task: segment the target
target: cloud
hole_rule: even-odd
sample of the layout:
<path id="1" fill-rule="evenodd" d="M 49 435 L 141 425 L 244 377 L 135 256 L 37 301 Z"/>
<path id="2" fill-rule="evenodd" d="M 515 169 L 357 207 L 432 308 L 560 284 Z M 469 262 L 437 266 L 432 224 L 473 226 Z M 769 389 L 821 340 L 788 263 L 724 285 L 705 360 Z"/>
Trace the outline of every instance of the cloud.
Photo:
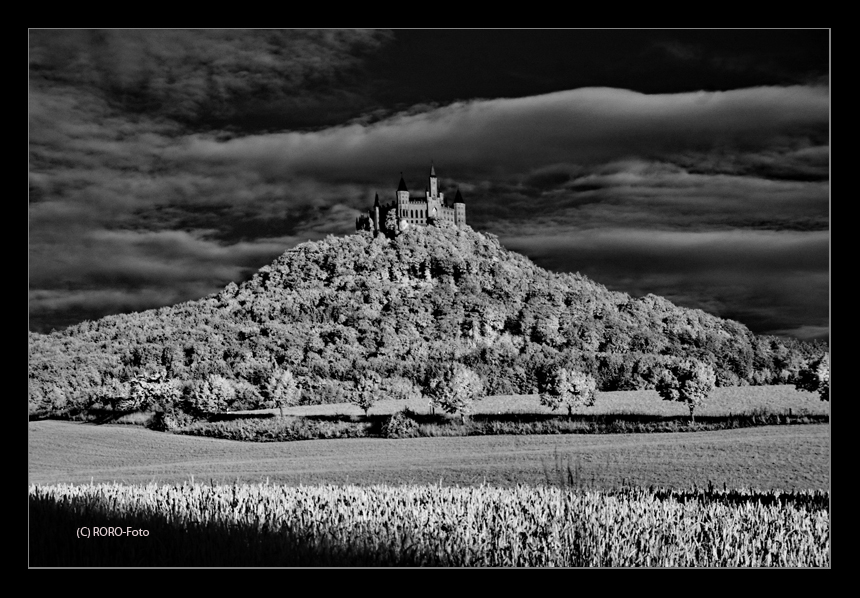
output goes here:
<path id="1" fill-rule="evenodd" d="M 593 256 L 602 269 L 592 271 L 597 282 L 631 284 L 628 290 L 688 288 L 670 265 L 679 237 L 652 246 L 642 237 L 628 252 L 613 231 L 645 229 L 652 244 L 654 231 L 794 230 L 823 231 L 829 227 L 829 89 L 815 86 L 766 87 L 717 92 L 648 95 L 620 89 L 584 88 L 536 96 L 413 106 L 394 116 L 368 102 L 360 83 L 361 56 L 388 42 L 387 34 L 375 32 L 235 35 L 230 32 L 157 32 L 150 35 L 70 31 L 31 34 L 29 220 L 31 327 L 71 316 L 161 305 L 205 295 L 265 264 L 299 240 L 351 232 L 356 214 L 370 205 L 376 191 L 383 202 L 391 200 L 401 169 L 412 192 L 421 195 L 430 159 L 434 159 L 446 193 L 459 186 L 466 200 L 470 223 L 518 243 L 531 255 L 540 255 L 539 236 L 554 239 L 600 229 L 622 244 L 614 249 L 631 261 L 611 260 L 612 246 L 593 236 L 591 246 L 546 245 L 545 263 L 568 268 L 567 252 Z M 744 293 L 694 271 L 679 269 L 702 283 L 697 295 L 684 299 L 701 306 L 715 300 L 706 284 L 728 289 L 714 308 L 728 314 Z M 717 241 L 711 261 L 697 244 L 692 264 L 720 271 L 723 263 L 739 258 Z M 642 278 L 630 267 L 643 247 L 668 278 Z M 788 275 L 775 261 L 768 276 L 762 250 L 753 251 L 761 281 L 742 277 L 752 287 Z M 347 124 L 306 130 L 304 115 L 328 109 Z M 785 330 L 821 323 L 785 318 L 762 325 Z M 820 243 L 809 250 L 820 262 Z"/>
<path id="2" fill-rule="evenodd" d="M 654 43 L 655 47 L 660 49 L 668 56 L 672 58 L 683 62 L 692 61 L 700 61 L 702 57 L 703 51 L 700 46 L 693 44 L 686 43 L 676 40 L 661 40 Z"/>
<path id="3" fill-rule="evenodd" d="M 807 143 L 810 138 L 826 140 L 829 115 L 829 100 L 826 88 L 796 86 L 781 88 L 757 88 L 721 92 L 647 95 L 619 89 L 587 88 L 523 98 L 460 102 L 425 113 L 399 115 L 369 126 L 354 124 L 318 132 L 298 132 L 237 138 L 222 142 L 207 135 L 195 135 L 176 152 L 220 164 L 236 164 L 270 173 L 276 170 L 283 176 L 327 176 L 354 179 L 382 175 L 396 165 L 423 170 L 433 154 L 441 154 L 454 171 L 483 172 L 503 177 L 522 173 L 554 163 L 594 164 L 626 157 L 658 159 L 677 152 L 710 150 L 716 147 L 734 151 L 760 150 L 775 143 Z"/>
<path id="4" fill-rule="evenodd" d="M 663 296 L 681 306 L 701 309 L 718 316 L 741 321 L 757 333 L 779 334 L 791 329 L 807 335 L 811 330 L 829 329 L 829 233 L 825 231 L 804 232 L 798 231 L 731 230 L 717 231 L 660 231 L 619 228 L 571 231 L 567 234 L 546 231 L 544 235 L 500 236 L 500 241 L 508 248 L 528 255 L 539 265 L 557 271 L 580 272 L 612 289 L 640 296 L 650 293 Z"/>
<path id="5" fill-rule="evenodd" d="M 213 122 L 254 124 L 254 119 L 262 115 L 269 118 L 281 111 L 285 123 L 291 119 L 283 111 L 315 113 L 322 104 L 329 109 L 353 112 L 356 101 L 366 104 L 359 93 L 344 91 L 360 70 L 362 58 L 392 40 L 390 32 L 360 30 L 34 30 L 30 34 L 30 70 L 36 82 L 85 90 L 101 96 L 115 108 L 138 114 L 156 115 L 195 126 Z"/>
<path id="6" fill-rule="evenodd" d="M 62 320 L 69 311 L 85 319 L 94 319 L 111 313 L 160 307 L 199 298 L 222 289 L 227 283 L 249 278 L 262 264 L 269 263 L 289 248 L 316 235 L 297 237 L 261 238 L 253 241 L 224 244 L 208 238 L 205 231 L 114 231 L 94 230 L 88 233 L 69 238 L 60 252 L 46 251 L 42 247 L 30 252 L 30 290 L 29 309 L 31 324 L 38 331 L 70 323 Z"/>

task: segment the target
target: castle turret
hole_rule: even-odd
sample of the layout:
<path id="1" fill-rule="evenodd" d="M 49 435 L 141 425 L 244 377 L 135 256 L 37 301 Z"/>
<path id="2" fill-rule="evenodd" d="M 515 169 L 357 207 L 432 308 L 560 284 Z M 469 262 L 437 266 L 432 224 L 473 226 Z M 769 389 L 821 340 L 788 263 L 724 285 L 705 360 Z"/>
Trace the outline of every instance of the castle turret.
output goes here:
<path id="1" fill-rule="evenodd" d="M 438 196 L 438 180 L 435 172 L 435 168 L 431 161 L 431 169 L 429 179 L 429 191 L 430 197 L 434 197 L 434 198 Z"/>
<path id="2" fill-rule="evenodd" d="M 401 171 L 401 176 L 398 188 L 397 190 L 398 218 L 403 218 L 405 215 L 406 206 L 409 202 L 409 194 Z"/>
<path id="3" fill-rule="evenodd" d="M 465 203 L 459 190 L 459 187 L 457 189 L 454 201 L 454 220 L 455 224 L 459 226 L 466 224 L 465 210 Z"/>

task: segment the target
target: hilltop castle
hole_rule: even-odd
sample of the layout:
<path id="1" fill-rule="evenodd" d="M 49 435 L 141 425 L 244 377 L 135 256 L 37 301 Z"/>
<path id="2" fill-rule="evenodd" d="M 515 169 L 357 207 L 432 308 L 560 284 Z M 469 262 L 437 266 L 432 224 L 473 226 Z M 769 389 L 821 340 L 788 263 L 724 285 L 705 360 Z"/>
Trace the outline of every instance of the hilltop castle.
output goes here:
<path id="1" fill-rule="evenodd" d="M 424 226 L 438 222 L 446 222 L 459 226 L 466 225 L 465 204 L 458 188 L 452 205 L 445 201 L 444 194 L 439 192 L 438 183 L 435 168 L 431 165 L 429 179 L 423 199 L 411 198 L 402 175 L 396 193 L 396 201 L 381 206 L 377 192 L 373 208 L 356 219 L 356 230 L 369 230 L 377 234 L 390 230 L 393 226 L 402 231 L 412 225 L 420 225 Z"/>

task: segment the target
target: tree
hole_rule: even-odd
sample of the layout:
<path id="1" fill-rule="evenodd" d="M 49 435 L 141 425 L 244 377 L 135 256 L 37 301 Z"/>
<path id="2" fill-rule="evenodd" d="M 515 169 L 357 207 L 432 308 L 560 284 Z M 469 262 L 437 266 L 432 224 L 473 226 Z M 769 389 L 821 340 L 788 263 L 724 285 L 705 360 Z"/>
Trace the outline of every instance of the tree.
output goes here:
<path id="1" fill-rule="evenodd" d="M 830 372 L 829 353 L 825 353 L 801 368 L 795 380 L 795 386 L 796 390 L 814 392 L 818 393 L 822 401 L 829 401 L 829 376 Z"/>
<path id="2" fill-rule="evenodd" d="M 463 423 L 471 410 L 473 401 L 483 390 L 484 385 L 480 377 L 471 369 L 460 363 L 453 363 L 444 367 L 431 377 L 427 385 L 426 394 L 430 397 L 431 407 L 439 406 L 447 412 L 453 414 L 459 414 Z"/>
<path id="3" fill-rule="evenodd" d="M 46 412 L 56 412 L 60 411 L 68 405 L 67 391 L 56 384 L 48 389 L 41 406 Z"/>
<path id="4" fill-rule="evenodd" d="M 216 414 L 227 410 L 228 405 L 232 400 L 235 392 L 232 384 L 225 378 L 216 374 L 208 374 L 205 379 L 195 381 L 192 386 L 191 392 L 192 394 L 191 399 L 192 407 L 197 411 L 204 414 Z"/>
<path id="5" fill-rule="evenodd" d="M 397 210 L 394 208 L 389 209 L 386 215 L 384 224 L 385 230 L 389 237 L 394 237 L 399 231 L 399 221 L 397 217 Z"/>
<path id="6" fill-rule="evenodd" d="M 716 374 L 710 365 L 694 359 L 687 359 L 680 361 L 670 362 L 660 375 L 655 386 L 656 390 L 662 399 L 686 403 L 690 411 L 691 422 L 694 422 L 694 410 L 704 402 L 710 393 L 715 388 Z"/>
<path id="7" fill-rule="evenodd" d="M 270 404 L 279 408 L 280 416 L 283 417 L 283 408 L 296 405 L 300 397 L 300 390 L 297 382 L 291 371 L 287 370 L 279 370 L 272 373 L 269 378 L 266 386 L 266 390 Z"/>
<path id="8" fill-rule="evenodd" d="M 149 409 L 155 406 L 167 411 L 180 396 L 180 391 L 176 383 L 169 378 L 165 370 L 158 370 L 137 376 L 128 383 L 128 405 L 130 409 Z"/>
<path id="9" fill-rule="evenodd" d="M 546 374 L 539 383 L 540 399 L 541 404 L 550 407 L 554 411 L 560 407 L 566 406 L 568 410 L 568 417 L 572 416 L 573 407 L 582 406 L 593 406 L 596 398 L 596 380 L 590 375 L 558 366 Z"/>
<path id="10" fill-rule="evenodd" d="M 128 382 L 122 382 L 116 378 L 108 378 L 103 384 L 99 393 L 99 398 L 103 405 L 110 405 L 114 411 L 121 410 L 121 408 L 128 407 L 130 388 Z"/>
<path id="11" fill-rule="evenodd" d="M 365 371 L 358 376 L 355 381 L 355 392 L 350 395 L 350 402 L 362 409 L 367 417 L 369 409 L 371 408 L 378 398 L 381 386 L 381 378 L 376 372 L 370 371 Z"/>

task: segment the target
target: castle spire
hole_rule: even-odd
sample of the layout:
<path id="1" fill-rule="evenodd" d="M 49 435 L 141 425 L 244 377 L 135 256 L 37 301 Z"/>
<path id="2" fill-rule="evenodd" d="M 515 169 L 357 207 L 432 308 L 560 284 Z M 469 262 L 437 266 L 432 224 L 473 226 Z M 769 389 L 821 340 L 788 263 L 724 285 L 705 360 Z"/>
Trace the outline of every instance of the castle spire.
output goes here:
<path id="1" fill-rule="evenodd" d="M 461 204 L 465 205 L 465 203 L 460 192 L 459 188 L 458 186 L 456 193 L 454 201 L 454 204 Z"/>
<path id="2" fill-rule="evenodd" d="M 374 207 L 380 207 L 378 193 L 376 193 L 375 198 Z"/>
<path id="3" fill-rule="evenodd" d="M 438 182 L 437 177 L 435 172 L 435 168 L 431 160 L 431 168 L 430 175 L 428 180 L 429 186 L 428 196 L 434 198 L 438 197 Z"/>
<path id="4" fill-rule="evenodd" d="M 397 191 L 408 191 L 404 180 L 403 177 L 402 170 L 401 172 L 401 176 L 399 184 Z"/>

